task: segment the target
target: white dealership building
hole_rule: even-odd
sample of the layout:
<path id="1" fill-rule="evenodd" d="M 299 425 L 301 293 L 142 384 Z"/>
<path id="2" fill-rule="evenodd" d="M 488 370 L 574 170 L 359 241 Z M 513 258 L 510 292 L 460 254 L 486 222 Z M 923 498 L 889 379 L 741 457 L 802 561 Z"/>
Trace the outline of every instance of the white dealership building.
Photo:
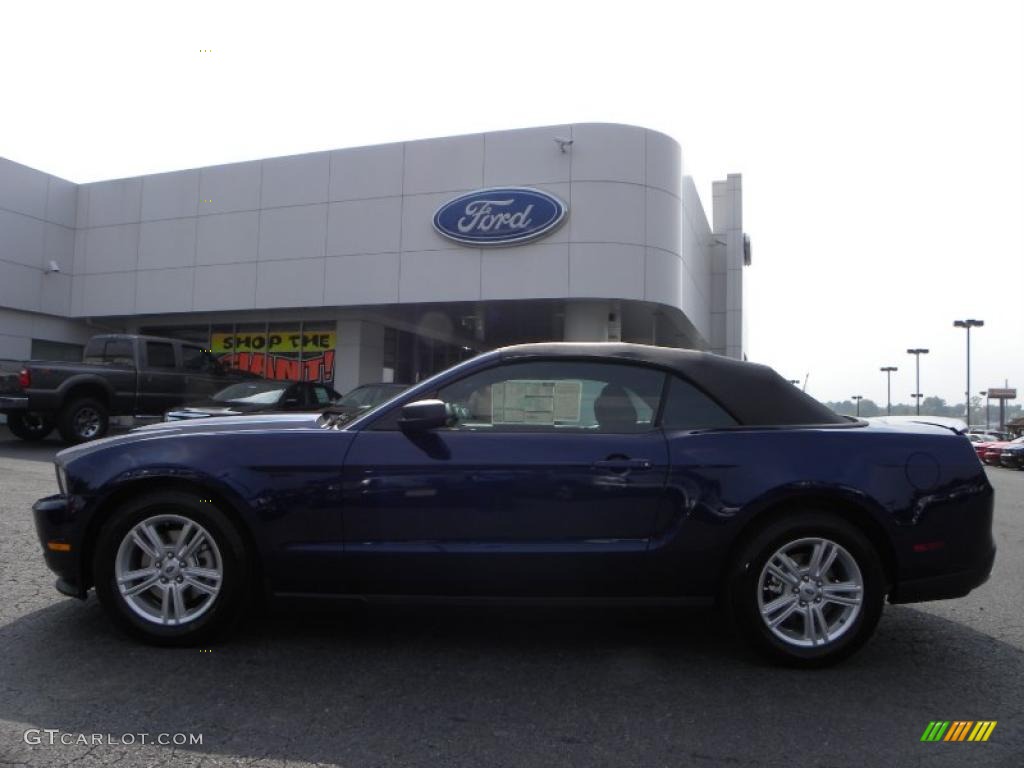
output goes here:
<path id="1" fill-rule="evenodd" d="M 703 349 L 740 359 L 744 355 L 743 268 L 750 263 L 750 244 L 743 232 L 741 179 L 735 174 L 713 184 L 712 215 L 707 215 L 673 138 L 642 127 L 578 123 L 319 152 L 79 185 L 0 158 L 0 359 L 75 358 L 90 335 L 112 330 L 175 336 L 201 341 L 239 366 L 273 376 L 330 379 L 340 391 L 374 380 L 414 381 L 478 351 L 533 340 L 616 340 Z"/>

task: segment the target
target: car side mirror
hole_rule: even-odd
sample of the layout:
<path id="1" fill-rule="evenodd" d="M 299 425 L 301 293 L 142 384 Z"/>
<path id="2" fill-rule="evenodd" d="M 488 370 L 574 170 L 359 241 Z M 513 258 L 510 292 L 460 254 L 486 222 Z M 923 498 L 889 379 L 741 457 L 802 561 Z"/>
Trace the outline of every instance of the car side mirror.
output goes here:
<path id="1" fill-rule="evenodd" d="M 402 406 L 401 417 L 398 421 L 398 425 L 403 432 L 418 432 L 443 427 L 448 425 L 453 413 L 451 407 L 443 401 L 435 399 L 427 399 L 413 402 Z"/>

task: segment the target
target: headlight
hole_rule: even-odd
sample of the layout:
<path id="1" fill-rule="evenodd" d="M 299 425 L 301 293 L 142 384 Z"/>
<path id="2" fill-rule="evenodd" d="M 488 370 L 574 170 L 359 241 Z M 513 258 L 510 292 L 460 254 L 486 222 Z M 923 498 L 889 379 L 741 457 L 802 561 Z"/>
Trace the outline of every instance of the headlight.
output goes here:
<path id="1" fill-rule="evenodd" d="M 55 469 L 58 487 L 61 495 L 67 495 L 67 479 L 65 467 L 58 463 L 55 463 Z"/>

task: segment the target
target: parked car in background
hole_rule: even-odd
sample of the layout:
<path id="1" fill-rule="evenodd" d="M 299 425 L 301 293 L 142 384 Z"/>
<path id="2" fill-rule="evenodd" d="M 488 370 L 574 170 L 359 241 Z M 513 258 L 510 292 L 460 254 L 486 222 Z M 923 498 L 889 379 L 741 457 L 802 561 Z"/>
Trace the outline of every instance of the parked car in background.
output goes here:
<path id="1" fill-rule="evenodd" d="M 341 398 L 340 394 L 323 383 L 256 380 L 235 383 L 221 390 L 208 399 L 192 403 L 168 411 L 164 416 L 164 421 L 173 421 L 220 416 L 234 416 L 264 412 L 285 412 L 322 411 Z"/>
<path id="2" fill-rule="evenodd" d="M 972 444 L 979 459 L 984 463 L 986 462 L 985 456 L 988 449 L 998 441 L 985 440 L 978 442 L 973 442 Z"/>
<path id="3" fill-rule="evenodd" d="M 1012 438 L 1009 433 L 1001 432 L 994 430 L 974 428 L 968 431 L 968 436 L 976 436 L 982 440 L 992 442 L 1006 441 Z"/>
<path id="4" fill-rule="evenodd" d="M 404 392 L 411 385 L 398 383 L 372 383 L 358 386 L 346 394 L 339 400 L 331 405 L 330 412 L 341 418 L 352 418 L 379 405 Z"/>
<path id="5" fill-rule="evenodd" d="M 24 440 L 42 440 L 56 427 L 65 442 L 78 443 L 96 439 L 106 434 L 111 416 L 159 417 L 167 410 L 190 400 L 211 395 L 229 383 L 257 378 L 252 374 L 221 366 L 211 352 L 200 345 L 178 339 L 122 334 L 107 334 L 93 337 L 85 346 L 82 362 L 50 361 L 0 362 L 0 412 L 6 415 L 11 433 Z"/>
<path id="6" fill-rule="evenodd" d="M 1000 457 L 1000 462 L 1003 467 L 1018 469 L 1024 469 L 1024 443 L 1017 441 L 1013 441 L 1004 448 Z"/>
<path id="7" fill-rule="evenodd" d="M 992 485 L 960 432 L 916 422 L 889 426 L 839 416 L 764 366 L 699 352 L 628 344 L 545 343 L 499 349 L 458 364 L 353 419 L 324 414 L 269 414 L 155 424 L 99 443 L 66 449 L 55 457 L 58 493 L 35 502 L 34 516 L 43 555 L 63 594 L 84 598 L 92 586 L 113 621 L 142 640 L 163 645 L 206 644 L 244 613 L 254 593 L 285 600 L 438 598 L 660 603 L 665 607 L 721 602 L 747 642 L 773 659 L 797 666 L 820 666 L 844 659 L 870 638 L 885 605 L 961 597 L 987 580 L 995 558 Z"/>
<path id="8" fill-rule="evenodd" d="M 995 466 L 1001 466 L 1001 456 L 1005 448 L 1013 445 L 1024 444 L 1024 436 L 1011 441 L 1001 441 L 985 444 L 981 457 L 984 463 Z"/>

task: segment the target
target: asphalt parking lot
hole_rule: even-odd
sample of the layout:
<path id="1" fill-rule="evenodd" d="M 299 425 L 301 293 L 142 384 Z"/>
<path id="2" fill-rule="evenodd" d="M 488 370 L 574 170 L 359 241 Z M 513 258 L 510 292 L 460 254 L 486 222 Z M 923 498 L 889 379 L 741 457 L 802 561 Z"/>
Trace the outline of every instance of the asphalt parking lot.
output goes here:
<path id="1" fill-rule="evenodd" d="M 36 498 L 56 491 L 51 459 L 59 444 L 26 445 L 0 431 L 0 765 L 214 766 L 218 765 L 471 766 L 1019 766 L 1024 765 L 1024 472 L 988 469 L 997 493 L 996 530 L 999 553 L 991 581 L 964 600 L 887 608 L 876 635 L 866 648 L 839 668 L 807 673 L 769 667 L 746 655 L 709 611 L 495 608 L 374 608 L 329 615 L 283 615 L 252 620 L 232 641 L 209 650 L 158 650 L 127 641 L 107 623 L 94 597 L 83 603 L 59 595 L 42 560 L 28 508 Z M 997 720 L 988 743 L 922 743 L 919 739 L 930 720 Z M 202 745 L 81 744 L 99 733 L 105 742 L 139 734 L 202 734 Z M 26 744 L 28 730 L 56 729 L 70 745 Z"/>

